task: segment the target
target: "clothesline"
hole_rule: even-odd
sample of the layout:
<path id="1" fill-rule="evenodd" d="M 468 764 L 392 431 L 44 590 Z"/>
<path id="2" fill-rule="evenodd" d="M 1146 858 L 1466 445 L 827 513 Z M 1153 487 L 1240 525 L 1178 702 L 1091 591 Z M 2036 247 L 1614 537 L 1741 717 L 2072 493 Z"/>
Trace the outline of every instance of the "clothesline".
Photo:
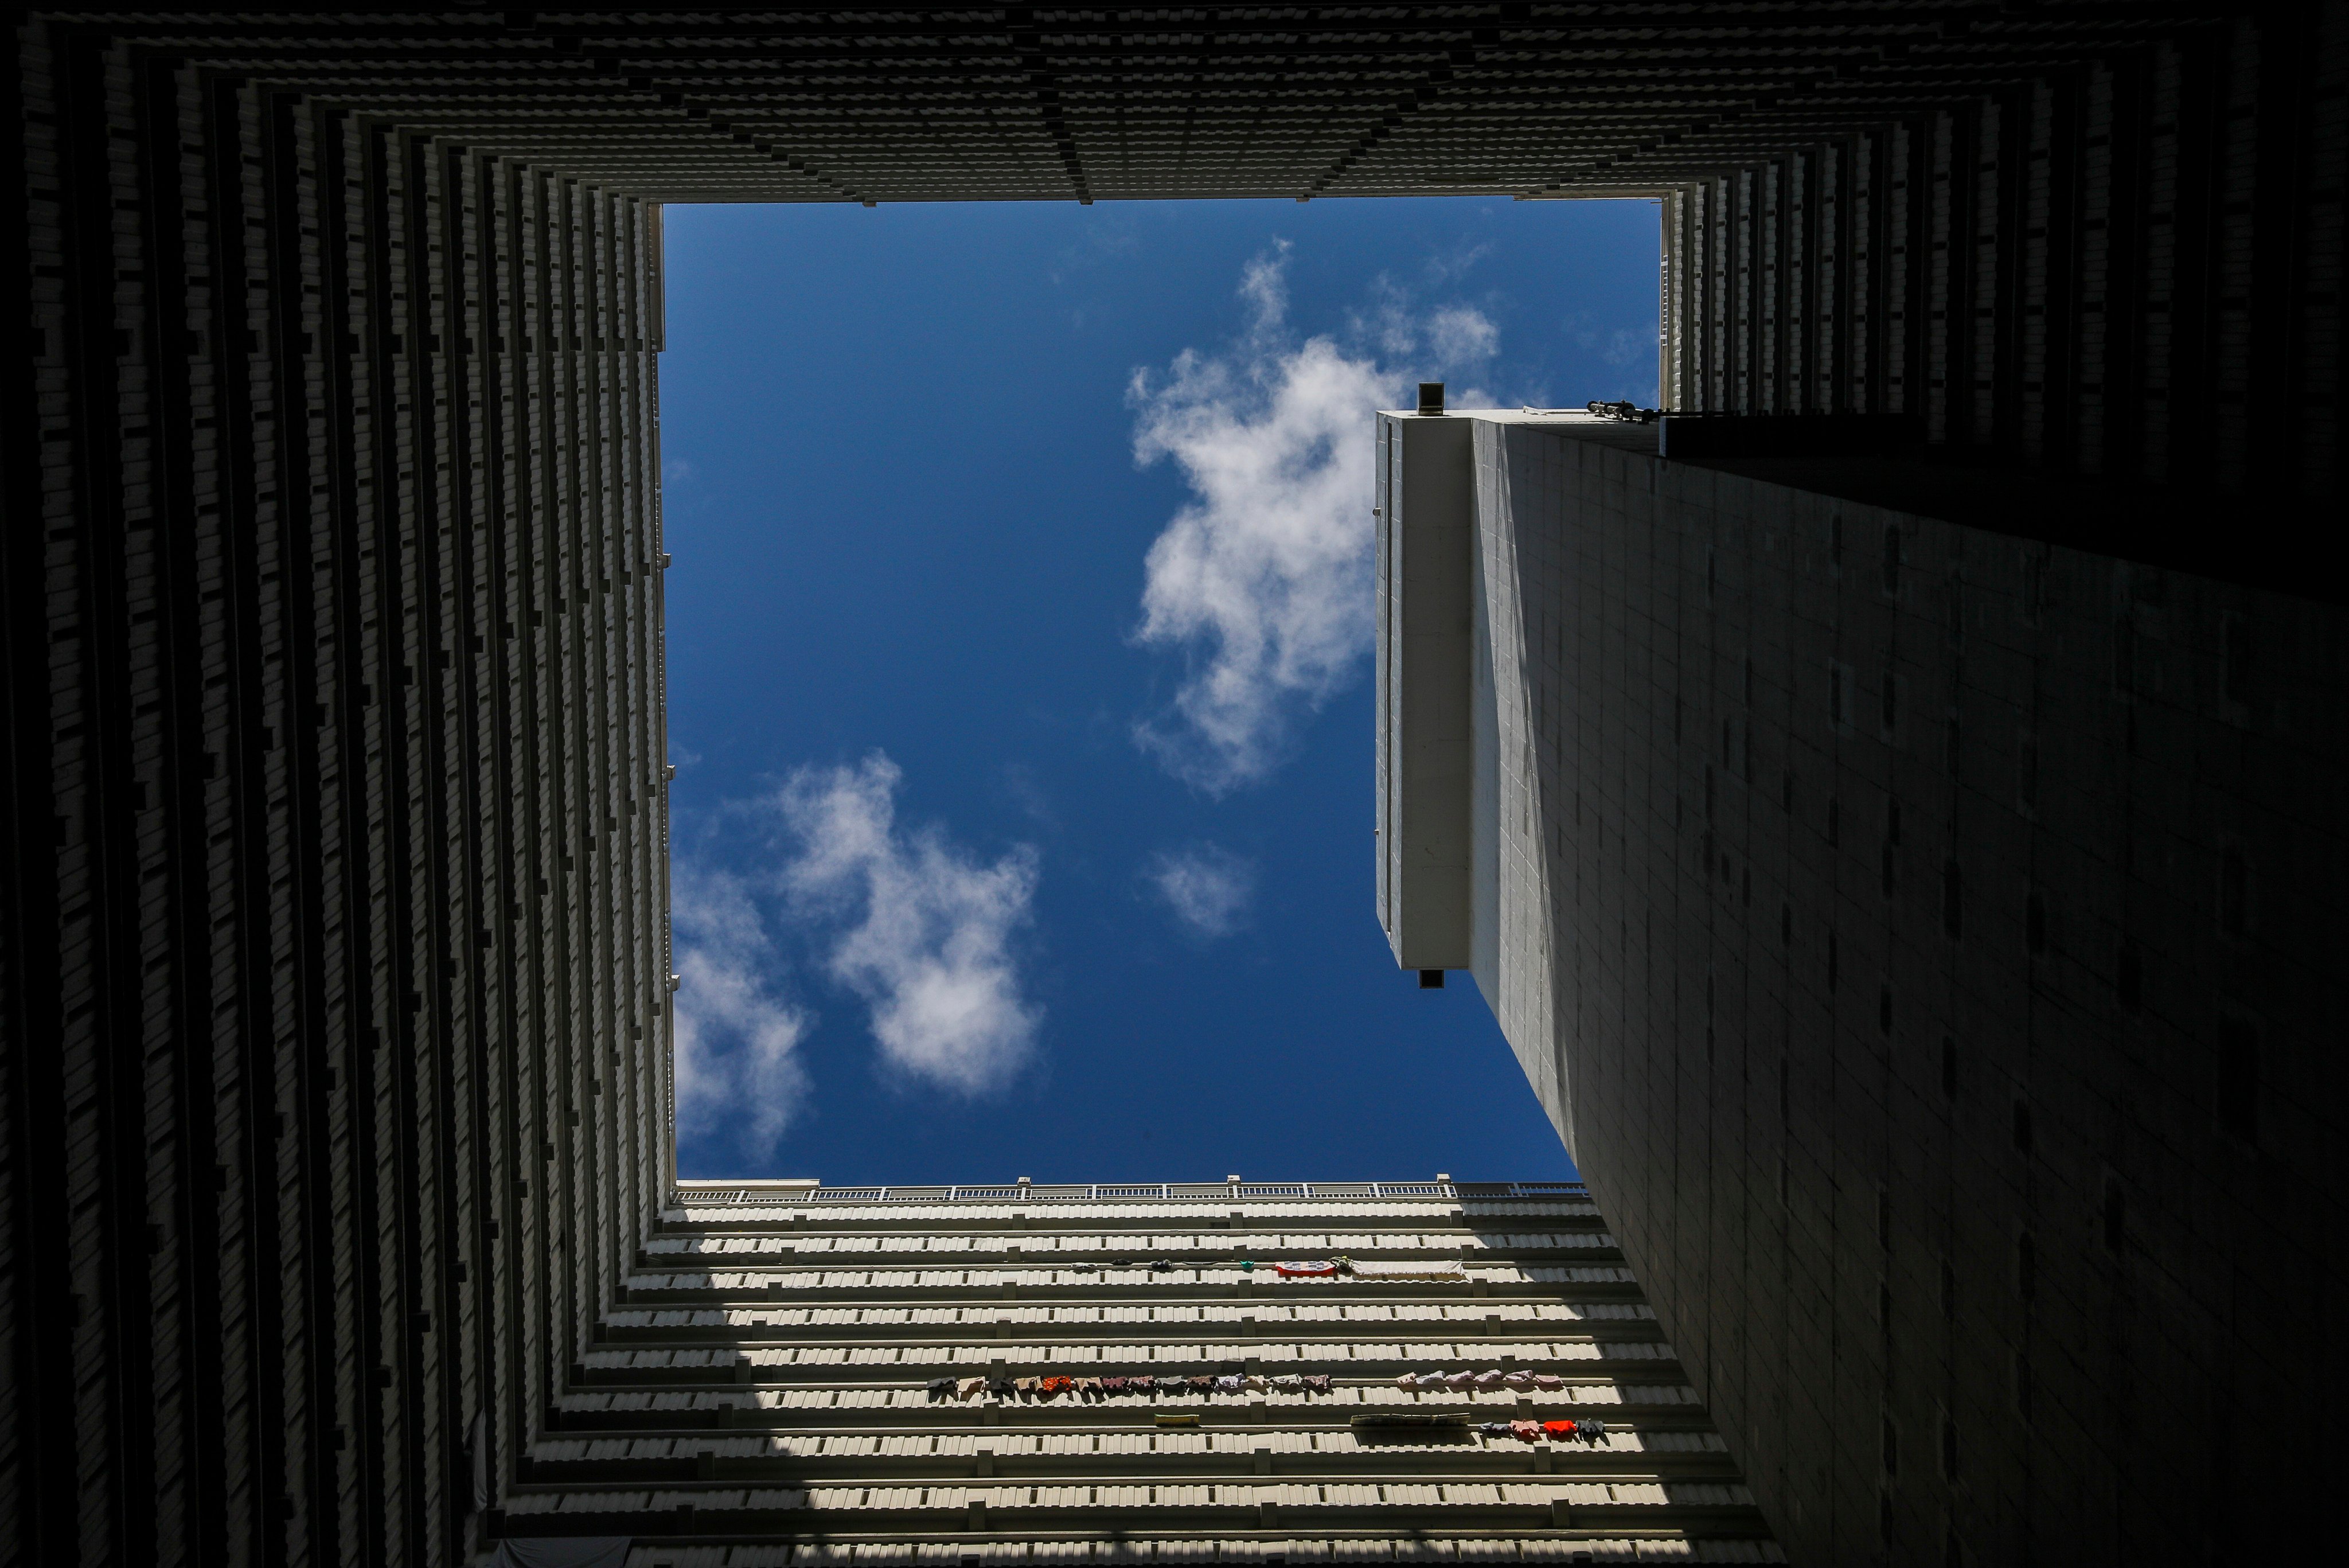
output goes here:
<path id="1" fill-rule="evenodd" d="M 1113 1375 L 1099 1376 L 1042 1376 L 1020 1377 L 940 1377 L 925 1385 L 929 1398 L 966 1400 L 982 1396 L 1006 1399 L 1053 1399 L 1068 1395 L 1088 1401 L 1126 1397 L 1149 1398 L 1159 1395 L 1231 1396 L 1269 1389 L 1326 1395 L 1333 1390 L 1330 1375 L 1224 1374 L 1179 1376 Z M 1519 1369 L 1508 1371 L 1404 1373 L 1395 1380 L 1401 1388 L 1466 1391 L 1533 1388 L 1550 1392 L 1563 1388 L 1567 1381 L 1557 1375 Z"/>
<path id="2" fill-rule="evenodd" d="M 1253 1260 L 1238 1260 L 1235 1265 L 1240 1272 L 1252 1273 L 1261 1267 L 1268 1267 L 1276 1277 L 1285 1280 L 1340 1281 L 1346 1280 L 1458 1282 L 1469 1279 L 1464 1265 L 1459 1261 L 1359 1262 L 1341 1256 L 1329 1260 L 1277 1262 L 1264 1266 Z M 1141 1262 L 1121 1257 L 1105 1265 L 1077 1263 L 1066 1265 L 1071 1272 L 1090 1273 L 1101 1271 L 1140 1269 L 1154 1272 L 1170 1272 L 1181 1267 L 1199 1268 L 1215 1266 L 1210 1260 L 1197 1260 L 1181 1263 L 1171 1258 L 1158 1258 Z"/>
<path id="3" fill-rule="evenodd" d="M 997 1377 L 936 1378 L 926 1385 L 929 1397 L 965 1400 L 982 1396 L 1004 1399 L 1054 1399 L 1069 1394 L 1080 1399 L 1095 1400 L 1123 1397 L 1152 1397 L 1160 1395 L 1237 1395 L 1270 1388 L 1309 1394 L 1328 1394 L 1333 1390 L 1330 1375 L 1292 1375 L 1228 1374 L 1195 1376 L 1140 1376 Z"/>
<path id="4" fill-rule="evenodd" d="M 1494 1421 L 1481 1424 L 1477 1430 L 1485 1437 L 1507 1437 L 1524 1442 L 1579 1440 L 1595 1444 L 1606 1437 L 1609 1428 L 1603 1418 L 1588 1417 L 1578 1420 L 1554 1420 L 1540 1422 L 1526 1419 L 1506 1422 Z"/>

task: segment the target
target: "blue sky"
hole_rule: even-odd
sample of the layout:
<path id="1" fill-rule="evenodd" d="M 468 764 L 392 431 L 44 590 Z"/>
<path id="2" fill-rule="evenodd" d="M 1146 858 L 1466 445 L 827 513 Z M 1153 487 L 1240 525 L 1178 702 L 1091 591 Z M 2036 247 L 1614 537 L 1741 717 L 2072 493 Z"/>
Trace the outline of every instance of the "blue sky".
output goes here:
<path id="1" fill-rule="evenodd" d="M 1459 200 L 1374 202 L 668 208 L 662 400 L 675 896 L 679 973 L 680 1171 L 688 1176 L 812 1175 L 832 1183 L 1006 1180 L 1558 1179 L 1572 1168 L 1471 982 L 1423 993 L 1394 968 L 1373 911 L 1369 567 L 1370 414 L 1421 379 L 1447 380 L 1454 406 L 1654 399 L 1658 234 L 1651 204 Z"/>

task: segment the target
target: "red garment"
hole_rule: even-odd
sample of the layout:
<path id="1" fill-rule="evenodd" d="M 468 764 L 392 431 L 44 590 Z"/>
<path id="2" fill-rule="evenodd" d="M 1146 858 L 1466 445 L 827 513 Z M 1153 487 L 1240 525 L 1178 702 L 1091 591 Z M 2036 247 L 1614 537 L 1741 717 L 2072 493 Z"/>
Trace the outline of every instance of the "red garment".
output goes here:
<path id="1" fill-rule="evenodd" d="M 1563 1440 L 1572 1438 L 1576 1432 L 1575 1423 L 1569 1420 L 1554 1420 L 1542 1423 L 1545 1433 L 1553 1440 Z"/>

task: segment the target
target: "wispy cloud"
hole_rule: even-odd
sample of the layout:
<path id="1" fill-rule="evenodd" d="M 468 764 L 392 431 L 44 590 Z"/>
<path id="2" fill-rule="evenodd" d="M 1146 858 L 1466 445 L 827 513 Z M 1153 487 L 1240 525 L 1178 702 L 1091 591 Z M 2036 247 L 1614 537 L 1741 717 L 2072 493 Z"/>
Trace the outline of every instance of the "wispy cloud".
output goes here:
<path id="1" fill-rule="evenodd" d="M 772 978 L 783 971 L 750 888 L 738 876 L 680 859 L 672 873 L 672 915 L 681 989 L 676 993 L 675 1038 L 677 1110 L 680 1131 L 689 1137 L 730 1135 L 739 1156 L 771 1158 L 790 1125 L 803 1111 L 810 1082 L 795 1053 L 812 1020 L 775 992 Z"/>
<path id="2" fill-rule="evenodd" d="M 1137 642 L 1183 649 L 1191 664 L 1168 710 L 1137 725 L 1136 740 L 1174 774 L 1216 795 L 1266 776 L 1290 751 L 1296 725 L 1344 683 L 1371 642 L 1371 411 L 1395 403 L 1411 375 L 1482 366 L 1498 344 L 1492 323 L 1465 305 L 1416 314 L 1404 292 L 1383 283 L 1370 313 L 1357 317 L 1351 336 L 1368 346 L 1351 352 L 1326 335 L 1299 339 L 1288 327 L 1285 241 L 1247 264 L 1237 290 L 1251 309 L 1247 329 L 1221 354 L 1185 349 L 1161 377 L 1137 369 L 1128 389 L 1136 414 L 1135 457 L 1143 465 L 1172 459 L 1195 495 L 1148 551 Z"/>
<path id="3" fill-rule="evenodd" d="M 1156 854 L 1144 869 L 1145 878 L 1183 926 L 1199 936 L 1213 939 L 1231 934 L 1244 924 L 1255 892 L 1256 868 L 1250 861 L 1219 846 L 1206 844 Z"/>
<path id="4" fill-rule="evenodd" d="M 867 1001 L 872 1033 L 887 1064 L 912 1078 L 971 1095 L 998 1088 L 1013 1077 L 1032 1055 L 1042 1012 L 1026 998 L 1011 945 L 1014 934 L 1030 920 L 1038 876 L 1035 852 L 1021 845 L 991 864 L 949 844 L 936 827 L 903 831 L 895 822 L 895 803 L 902 772 L 877 752 L 854 767 L 802 770 L 789 780 L 776 800 L 797 847 L 780 881 L 800 918 L 837 930 L 824 957 L 829 973 Z"/>

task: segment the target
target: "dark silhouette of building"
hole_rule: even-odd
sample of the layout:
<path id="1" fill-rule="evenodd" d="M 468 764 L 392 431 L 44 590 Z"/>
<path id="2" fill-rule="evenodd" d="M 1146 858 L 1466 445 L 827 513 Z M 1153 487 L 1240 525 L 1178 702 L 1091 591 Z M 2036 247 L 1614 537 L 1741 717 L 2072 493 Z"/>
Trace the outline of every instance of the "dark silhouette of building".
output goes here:
<path id="1" fill-rule="evenodd" d="M 1922 981 L 1846 967 L 1845 987 L 1889 984 L 1911 1107 L 1857 1116 L 1845 1056 L 1756 1035 L 1734 1085 L 1696 1072 L 1697 937 L 1684 919 L 1619 950 L 1677 977 L 1671 1029 L 1592 1014 L 1614 1081 L 1638 1083 L 1604 1127 L 1571 1126 L 1589 1179 L 1778 1535 L 1798 1561 L 2270 1554 L 2310 1520 L 2339 1449 L 2339 594 L 2322 545 L 2337 504 L 2345 6 L 2160 3 L 185 13 L 99 8 L 19 16 L 1 209 L 22 215 L 0 262 L 28 304 L 1 424 L 7 764 L 0 770 L 0 1511 L 25 1562 L 447 1561 L 474 1546 L 659 1227 L 672 1179 L 656 355 L 660 343 L 659 202 L 1614 194 L 1659 198 L 1664 402 L 1674 410 L 1901 414 L 1934 477 L 1886 504 L 1931 517 L 1940 491 L 1990 499 L 1965 525 L 2090 564 L 2033 586 L 2015 556 L 2017 611 L 2064 641 L 2040 664 L 2034 738 L 1995 755 L 2033 803 L 1993 862 L 2037 867 L 2029 892 L 1965 880 L 1972 850 L 1894 842 L 1837 762 L 1796 803 L 1883 840 L 1894 892 L 1806 912 L 1825 953 L 1905 927 L 1940 853 L 1958 861 L 1963 951 L 2014 927 L 2032 965 L 1985 1017 L 1919 1034 Z M 1733 1094 L 1784 1134 L 1784 1207 L 1746 1180 L 1769 1140 L 1710 1164 Z M 2111 747 L 2162 797 L 2158 837 L 2055 832 L 2124 815 Z M 1597 836 L 1560 848 L 1628 911 L 1631 865 Z M 1887 618 L 1945 588 L 1939 554 L 1901 567 Z M 2044 1215 L 2026 1234 L 1967 1232 L 1933 1216 Z M 1583 604 L 1619 637 L 1657 601 Z M 1817 535 L 1864 578 L 1877 541 Z M 1777 1314 L 1776 1337 L 1733 1334 L 1723 1313 Z M 1807 612 L 1751 600 L 1757 639 Z"/>

